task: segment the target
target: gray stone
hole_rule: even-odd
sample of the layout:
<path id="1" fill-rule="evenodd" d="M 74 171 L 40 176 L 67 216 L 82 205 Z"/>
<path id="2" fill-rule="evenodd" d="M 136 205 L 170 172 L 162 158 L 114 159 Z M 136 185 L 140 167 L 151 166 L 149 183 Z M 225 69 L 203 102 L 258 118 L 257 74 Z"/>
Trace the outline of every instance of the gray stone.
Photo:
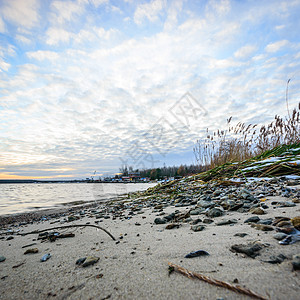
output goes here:
<path id="1" fill-rule="evenodd" d="M 208 224 L 210 224 L 214 222 L 214 220 L 206 218 L 206 219 L 203 220 L 203 223 Z"/>
<path id="2" fill-rule="evenodd" d="M 270 219 L 259 220 L 257 223 L 257 224 L 270 225 L 272 224 L 273 220 L 274 219 L 268 218 Z"/>
<path id="3" fill-rule="evenodd" d="M 262 248 L 262 246 L 256 243 L 252 243 L 248 244 L 245 244 L 247 245 L 241 244 L 236 244 L 232 246 L 231 245 L 231 250 L 232 250 L 239 253 L 243 253 L 252 258 L 254 258 L 259 255 L 259 252 Z"/>
<path id="4" fill-rule="evenodd" d="M 204 210 L 203 208 L 197 208 L 195 209 L 190 211 L 190 215 L 197 215 L 201 214 Z"/>
<path id="5" fill-rule="evenodd" d="M 260 219 L 258 216 L 254 216 L 252 217 L 251 217 L 245 220 L 244 223 L 248 223 L 253 222 L 251 223 L 256 223 L 261 220 Z"/>
<path id="6" fill-rule="evenodd" d="M 294 255 L 293 258 L 292 262 L 293 270 L 300 270 L 300 254 L 296 254 L 298 255 Z"/>
<path id="7" fill-rule="evenodd" d="M 207 212 L 207 216 L 212 218 L 216 217 L 220 217 L 221 216 L 224 214 L 224 209 L 221 207 L 215 207 L 211 209 Z"/>
<path id="8" fill-rule="evenodd" d="M 199 200 L 201 201 L 198 201 L 197 206 L 200 207 L 207 208 L 212 206 L 213 204 L 212 202 L 203 200 Z"/>
<path id="9" fill-rule="evenodd" d="M 157 224 L 166 224 L 167 222 L 167 220 L 166 219 L 156 218 L 155 217 L 154 223 Z"/>
<path id="10" fill-rule="evenodd" d="M 279 233 L 274 234 L 273 237 L 275 239 L 280 241 L 281 240 L 282 240 L 287 237 L 287 234 L 279 232 Z"/>
<path id="11" fill-rule="evenodd" d="M 205 226 L 201 225 L 193 225 L 191 226 L 191 230 L 193 230 L 195 232 L 201 231 L 205 229 Z"/>
<path id="12" fill-rule="evenodd" d="M 237 220 L 235 219 L 230 219 L 228 220 L 223 220 L 215 224 L 218 226 L 227 225 L 238 223 L 237 222 Z"/>
<path id="13" fill-rule="evenodd" d="M 4 262 L 6 259 L 6 257 L 2 256 L 0 256 L 0 262 Z"/>
<path id="14" fill-rule="evenodd" d="M 276 256 L 270 256 L 270 258 L 267 262 L 266 260 L 265 262 L 273 264 L 279 264 L 283 262 L 287 257 L 282 254 L 280 254 Z"/>

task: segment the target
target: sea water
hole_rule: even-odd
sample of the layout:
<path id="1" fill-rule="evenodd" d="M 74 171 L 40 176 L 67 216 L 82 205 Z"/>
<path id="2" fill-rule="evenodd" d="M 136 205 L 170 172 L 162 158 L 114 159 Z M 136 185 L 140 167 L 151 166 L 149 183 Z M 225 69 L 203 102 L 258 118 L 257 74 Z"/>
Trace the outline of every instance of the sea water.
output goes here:
<path id="1" fill-rule="evenodd" d="M 48 208 L 61 207 L 67 204 L 76 204 L 84 202 L 100 201 L 104 201 L 126 193 L 145 190 L 150 187 L 156 185 L 152 183 L 68 183 L 35 183 L 15 184 L 0 184 L 0 215 L 26 212 Z"/>

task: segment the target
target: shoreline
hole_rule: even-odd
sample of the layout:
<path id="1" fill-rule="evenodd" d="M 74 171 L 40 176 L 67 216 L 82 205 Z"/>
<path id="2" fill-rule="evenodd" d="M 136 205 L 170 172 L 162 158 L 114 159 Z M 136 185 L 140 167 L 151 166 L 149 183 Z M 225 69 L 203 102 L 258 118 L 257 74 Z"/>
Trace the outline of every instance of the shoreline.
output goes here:
<path id="1" fill-rule="evenodd" d="M 0 263 L 0 298 L 11 299 L 177 299 L 252 299 L 247 296 L 203 282 L 190 279 L 178 273 L 168 274 L 168 262 L 174 263 L 187 269 L 210 277 L 247 288 L 265 297 L 277 300 L 286 299 L 296 299 L 300 294 L 299 271 L 293 269 L 292 263 L 295 255 L 300 253 L 300 242 L 282 246 L 274 236 L 278 233 L 277 229 L 291 228 L 290 220 L 300 215 L 298 198 L 299 184 L 292 187 L 293 191 L 290 197 L 283 197 L 281 188 L 287 184 L 279 181 L 275 184 L 247 185 L 253 196 L 259 190 L 266 191 L 263 199 L 256 204 L 256 208 L 263 208 L 264 214 L 258 215 L 246 210 L 225 208 L 221 216 L 212 216 L 211 212 L 216 211 L 222 201 L 230 204 L 233 198 L 229 195 L 242 195 L 246 185 L 228 187 L 211 185 L 176 183 L 175 192 L 181 191 L 170 201 L 171 186 L 166 190 L 153 189 L 149 195 L 137 193 L 135 198 L 123 199 L 101 203 L 92 207 L 76 207 L 66 208 L 65 212 L 55 212 L 47 218 L 21 225 L 5 226 L 0 236 L 1 256 L 5 256 L 6 260 Z M 99 225 L 109 231 L 116 238 L 115 242 L 103 231 L 88 227 L 72 228 L 58 231 L 65 234 L 69 232 L 74 234 L 68 238 L 57 238 L 53 243 L 46 239 L 38 239 L 38 234 L 20 235 L 32 231 L 73 224 L 78 225 L 92 224 Z M 253 243 L 260 249 L 252 257 L 240 252 L 233 251 L 234 245 L 247 245 Z M 77 259 L 89 256 L 95 257 L 95 264 L 85 267 L 76 264 Z M 198 250 L 206 251 L 210 255 L 191 258 L 185 258 L 186 254 Z M 286 219 L 287 227 L 279 227 L 275 224 L 279 217 Z M 23 255 L 26 249 L 37 247 L 39 253 Z M 277 258 L 281 255 L 286 258 L 281 262 L 270 263 L 271 257 Z M 51 259 L 40 263 L 41 256 L 51 253 Z M 244 222 L 251 217 L 257 217 L 260 221 L 249 223 Z M 206 201 L 212 206 L 205 211 L 201 210 Z M 220 191 L 229 196 L 227 200 L 221 200 L 226 196 L 216 196 Z M 258 222 L 272 224 L 260 227 Z M 199 226 L 198 230 L 192 230 L 193 226 Z M 275 186 L 274 195 L 269 196 Z M 251 200 L 243 200 L 245 205 Z M 36 245 L 21 248 L 34 243 Z M 267 227 L 269 231 L 260 230 Z M 236 200 L 234 204 L 238 204 L 240 200 Z"/>

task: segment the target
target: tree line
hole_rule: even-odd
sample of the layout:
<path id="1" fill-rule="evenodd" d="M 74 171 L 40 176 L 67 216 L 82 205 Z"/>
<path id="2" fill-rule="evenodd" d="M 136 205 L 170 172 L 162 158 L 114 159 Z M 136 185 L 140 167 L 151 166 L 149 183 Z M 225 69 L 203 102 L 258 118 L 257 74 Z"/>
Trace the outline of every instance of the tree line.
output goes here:
<path id="1" fill-rule="evenodd" d="M 147 177 L 151 179 L 152 180 L 158 179 L 158 180 L 171 177 L 181 176 L 185 176 L 195 174 L 202 172 L 206 170 L 204 166 L 191 164 L 191 165 L 169 166 L 168 167 L 164 165 L 163 167 L 159 168 L 152 168 L 140 170 L 138 169 L 134 170 L 131 166 L 127 167 L 128 166 L 124 166 L 119 169 L 121 173 L 125 176 L 127 176 L 132 173 L 139 173 L 142 179 L 143 178 Z"/>

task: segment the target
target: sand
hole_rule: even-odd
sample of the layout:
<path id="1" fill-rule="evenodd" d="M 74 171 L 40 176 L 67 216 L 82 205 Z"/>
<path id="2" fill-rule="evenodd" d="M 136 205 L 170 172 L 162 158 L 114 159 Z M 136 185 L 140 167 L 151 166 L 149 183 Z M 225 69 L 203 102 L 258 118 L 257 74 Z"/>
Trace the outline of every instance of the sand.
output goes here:
<path id="1" fill-rule="evenodd" d="M 291 257 L 300 252 L 300 242 L 284 246 L 272 237 L 275 232 L 264 232 L 253 228 L 243 221 L 253 215 L 249 213 L 227 212 L 225 216 L 216 218 L 214 223 L 206 225 L 206 229 L 199 232 L 193 232 L 188 223 L 183 223 L 181 227 L 169 230 L 165 229 L 166 225 L 155 225 L 153 221 L 157 217 L 157 213 L 153 213 L 151 208 L 145 208 L 142 214 L 135 214 L 130 220 L 104 219 L 99 225 L 105 228 L 115 236 L 117 241 L 114 241 L 103 231 L 92 228 L 71 229 L 66 231 L 76 233 L 74 238 L 59 239 L 54 242 L 36 240 L 37 234 L 24 236 L 14 235 L 14 239 L 6 240 L 7 236 L 0 241 L 0 254 L 6 257 L 5 261 L 0 263 L 0 299 L 7 299 L 205 299 L 251 299 L 247 296 L 240 295 L 221 287 L 216 287 L 205 282 L 190 279 L 178 273 L 168 274 L 168 262 L 172 262 L 198 273 L 231 283 L 238 281 L 238 285 L 246 287 L 263 296 L 273 299 L 300 299 L 299 271 L 292 271 Z M 253 259 L 244 255 L 231 252 L 230 247 L 234 244 L 246 243 L 258 241 L 267 246 L 261 250 L 261 255 Z M 53 220 L 36 223 L 14 228 L 24 232 L 62 225 L 94 223 L 95 219 L 87 216 L 71 223 L 59 224 L 50 224 Z M 274 208 L 270 207 L 262 218 L 272 218 L 276 216 L 294 217 L 300 214 L 299 203 L 297 207 Z M 75 265 L 76 259 L 91 255 L 101 258 L 96 264 L 85 268 Z M 271 264 L 264 262 L 270 255 L 283 254 L 289 258 L 280 264 Z M 188 259 L 183 257 L 188 253 L 197 250 L 206 250 L 211 255 Z M 23 246 L 32 243 L 37 243 L 38 253 L 25 255 Z M 239 223 L 232 225 L 216 226 L 215 222 L 236 217 Z M 171 206 L 164 210 L 168 214 L 178 209 L 185 212 L 187 208 L 176 208 Z M 47 262 L 40 262 L 40 258 L 47 253 L 51 253 L 52 257 Z M 233 236 L 237 233 L 248 233 L 244 238 Z M 281 197 L 268 197 L 267 203 L 277 199 Z M 205 216 L 199 215 L 192 218 L 202 218 Z"/>

